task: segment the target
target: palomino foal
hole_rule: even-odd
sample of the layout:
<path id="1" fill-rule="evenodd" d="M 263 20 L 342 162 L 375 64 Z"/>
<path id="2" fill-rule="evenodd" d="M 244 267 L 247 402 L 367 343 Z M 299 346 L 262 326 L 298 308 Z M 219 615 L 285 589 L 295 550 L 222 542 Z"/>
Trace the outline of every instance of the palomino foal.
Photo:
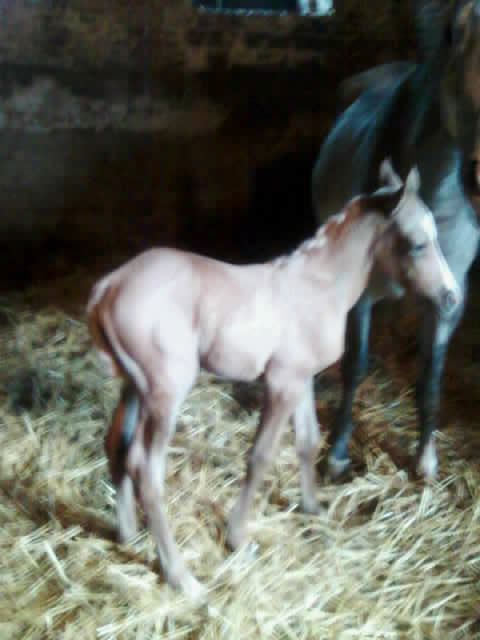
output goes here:
<path id="1" fill-rule="evenodd" d="M 205 589 L 188 571 L 169 530 L 163 503 L 163 490 L 168 446 L 175 429 L 176 416 L 201 367 L 217 375 L 251 382 L 264 373 L 265 403 L 248 462 L 246 479 L 229 519 L 227 541 L 235 549 L 245 541 L 248 510 L 268 464 L 272 461 L 283 428 L 293 416 L 300 469 L 303 510 L 316 512 L 314 459 L 320 436 L 314 403 L 313 376 L 339 359 L 343 353 L 346 316 L 376 272 L 382 270 L 444 308 L 453 309 L 459 300 L 459 290 L 438 246 L 433 216 L 418 196 L 419 181 L 417 169 L 412 169 L 404 185 L 394 172 L 389 161 L 384 161 L 379 175 L 384 186 L 372 194 L 356 197 L 291 254 L 263 264 L 236 266 L 186 252 L 163 248 L 148 250 L 96 283 L 88 304 L 89 331 L 111 374 L 122 376 L 128 381 L 105 443 L 116 490 L 120 539 L 125 540 L 136 534 L 135 488 L 143 505 L 168 583 L 183 589 L 191 598 L 201 598 Z"/>

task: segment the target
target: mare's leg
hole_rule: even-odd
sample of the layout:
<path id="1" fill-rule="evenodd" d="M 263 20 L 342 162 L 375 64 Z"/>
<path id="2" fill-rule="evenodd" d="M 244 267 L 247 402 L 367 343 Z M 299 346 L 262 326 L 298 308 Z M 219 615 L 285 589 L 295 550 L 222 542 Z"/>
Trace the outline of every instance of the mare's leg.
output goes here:
<path id="1" fill-rule="evenodd" d="M 133 482 L 126 469 L 126 459 L 130 443 L 138 426 L 139 420 L 139 396 L 132 382 L 125 382 L 120 399 L 113 416 L 112 423 L 105 439 L 105 447 L 108 459 L 110 471 L 113 483 L 116 489 L 116 510 L 120 541 L 125 542 L 135 536 L 137 531 L 137 524 L 135 495 Z"/>
<path id="2" fill-rule="evenodd" d="M 205 589 L 193 576 L 186 567 L 169 528 L 164 503 L 164 484 L 166 469 L 168 447 L 175 430 L 177 412 L 192 385 L 196 371 L 183 362 L 176 362 L 168 371 L 156 372 L 156 377 L 161 374 L 163 379 L 155 380 L 151 391 L 148 395 L 147 404 L 150 416 L 145 425 L 144 434 L 137 433 L 129 451 L 128 464 L 130 474 L 137 477 L 139 496 L 149 523 L 149 527 L 156 544 L 161 565 L 168 583 L 172 586 L 180 589 L 193 600 L 198 600 L 204 597 Z"/>
<path id="3" fill-rule="evenodd" d="M 447 318 L 439 316 L 431 304 L 427 303 L 423 321 L 421 337 L 420 366 L 416 389 L 416 399 L 419 415 L 420 438 L 417 453 L 417 472 L 428 478 L 434 477 L 437 469 L 437 459 L 433 437 L 433 433 L 436 428 L 440 404 L 442 375 L 444 368 L 448 345 L 451 336 L 462 316 L 464 301 L 452 316 Z M 463 301 L 466 295 L 464 284 L 463 289 Z"/>
<path id="4" fill-rule="evenodd" d="M 294 421 L 296 440 L 296 449 L 300 467 L 302 506 L 303 511 L 307 513 L 318 513 L 318 506 L 315 496 L 316 488 L 314 462 L 317 449 L 320 439 L 320 430 L 316 415 L 313 385 L 313 379 L 309 379 L 306 388 L 302 397 L 295 410 L 294 417 Z"/>
<path id="5" fill-rule="evenodd" d="M 261 419 L 256 431 L 254 443 L 248 458 L 246 478 L 237 501 L 232 509 L 227 528 L 227 544 L 231 549 L 235 549 L 242 545 L 246 538 L 246 528 L 249 510 L 256 491 L 264 476 L 265 471 L 273 460 L 283 428 L 288 422 L 294 411 L 303 391 L 303 385 L 298 385 L 294 380 L 289 386 L 288 381 L 284 388 L 280 388 L 277 384 L 272 385 L 266 373 L 265 380 L 266 387 L 265 402 Z"/>
<path id="6" fill-rule="evenodd" d="M 348 445 L 354 428 L 352 411 L 354 398 L 356 390 L 367 370 L 368 364 L 368 347 L 372 301 L 366 293 L 352 309 L 348 314 L 345 341 L 345 351 L 341 365 L 341 373 L 343 386 L 341 403 L 329 439 L 330 447 L 328 457 L 328 466 L 331 473 L 337 475 L 347 468 L 350 462 L 348 451 Z"/>

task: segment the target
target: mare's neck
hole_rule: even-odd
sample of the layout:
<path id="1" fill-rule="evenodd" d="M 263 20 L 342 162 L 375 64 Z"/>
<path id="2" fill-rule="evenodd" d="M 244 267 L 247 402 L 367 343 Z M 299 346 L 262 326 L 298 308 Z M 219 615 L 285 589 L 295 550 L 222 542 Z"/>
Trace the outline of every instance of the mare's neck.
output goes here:
<path id="1" fill-rule="evenodd" d="M 391 155 L 393 163 L 401 178 L 405 179 L 412 165 L 421 163 L 422 155 L 431 154 L 432 141 L 442 132 L 442 145 L 435 149 L 436 154 L 450 158 L 450 150 L 454 148 L 454 142 L 446 131 L 440 106 L 441 82 L 447 62 L 447 53 L 441 50 L 431 55 L 425 62 L 417 65 L 415 69 L 400 85 L 398 90 L 394 91 L 377 127 L 379 144 L 375 147 L 376 161 L 372 165 L 366 190 L 376 188 L 378 177 L 378 167 L 386 155 Z M 440 161 L 436 159 L 426 164 L 437 166 Z"/>
<path id="2" fill-rule="evenodd" d="M 409 147 L 416 147 L 420 138 L 431 135 L 431 133 L 443 127 L 440 111 L 440 82 L 444 72 L 447 61 L 447 53 L 442 50 L 435 54 L 422 64 L 418 65 L 405 84 L 404 89 L 407 94 L 402 101 L 403 113 L 398 113 L 399 119 L 408 124 L 408 131 L 406 131 L 406 140 Z"/>

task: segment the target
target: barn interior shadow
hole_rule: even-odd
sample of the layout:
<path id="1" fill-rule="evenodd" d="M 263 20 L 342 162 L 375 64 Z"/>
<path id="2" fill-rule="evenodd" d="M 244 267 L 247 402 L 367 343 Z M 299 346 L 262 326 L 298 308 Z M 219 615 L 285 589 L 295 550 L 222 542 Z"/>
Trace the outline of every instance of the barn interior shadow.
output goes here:
<path id="1" fill-rule="evenodd" d="M 312 139 L 299 150 L 278 155 L 273 161 L 251 169 L 248 205 L 242 216 L 226 217 L 229 227 L 205 225 L 196 213 L 190 177 L 185 176 L 181 192 L 176 199 L 178 214 L 184 221 L 175 246 L 241 264 L 266 260 L 291 250 L 316 230 L 316 224 L 311 201 L 311 171 L 317 154 L 318 144 Z M 23 288 L 41 285 L 34 306 L 39 308 L 52 304 L 62 307 L 62 300 L 66 294 L 61 287 L 69 286 L 82 307 L 85 303 L 90 285 L 108 268 L 112 268 L 135 253 L 149 246 L 155 230 L 155 219 L 152 215 L 153 201 L 147 189 L 141 199 L 134 193 L 128 201 L 128 194 L 122 190 L 125 211 L 134 206 L 140 211 L 134 236 L 125 233 L 126 225 L 110 226 L 88 244 L 85 236 L 65 235 L 60 229 L 40 245 L 28 237 L 15 238 L 10 244 L 4 237 L 0 253 L 7 268 L 0 272 L 0 288 L 5 293 L 16 291 L 20 301 Z M 476 422 L 476 404 L 471 400 L 479 395 L 480 349 L 476 341 L 478 331 L 475 321 L 480 311 L 480 269 L 477 262 L 471 271 L 469 299 L 462 323 L 457 330 L 450 347 L 442 399 L 441 425 L 457 420 L 465 423 L 465 440 L 458 444 L 466 457 L 474 457 L 468 446 L 468 432 Z M 262 386 L 233 383 L 232 394 L 241 407 L 249 411 L 261 407 Z M 11 396 L 28 405 L 43 400 L 37 377 L 27 374 L 25 381 Z M 323 432 L 327 433 L 334 418 L 339 396 L 338 380 L 329 381 L 328 375 L 324 381 L 335 386 L 336 401 L 328 403 L 321 411 Z M 414 382 L 416 349 L 414 343 L 401 372 L 401 383 L 410 387 Z M 404 468 L 407 461 L 400 447 L 392 445 L 391 456 Z M 62 278 L 80 267 L 85 281 L 62 282 Z M 382 353 L 372 349 L 371 368 L 383 368 Z M 363 460 L 354 458 L 352 471 L 361 473 L 364 468 Z M 377 324 L 380 333 L 391 329 L 380 320 Z M 102 246 L 102 238 L 108 242 Z"/>
<path id="2" fill-rule="evenodd" d="M 176 209 L 173 218 L 176 229 L 175 235 L 168 234 L 162 212 L 155 213 L 154 197 L 145 187 L 141 195 L 133 188 L 120 190 L 117 202 L 110 203 L 106 214 L 90 215 L 82 226 L 82 208 L 95 198 L 90 195 L 88 200 L 81 199 L 77 207 L 66 212 L 67 222 L 61 224 L 47 236 L 39 239 L 27 230 L 2 237 L 0 245 L 0 295 L 18 293 L 20 300 L 24 290 L 38 288 L 36 300 L 28 300 L 38 306 L 52 304 L 62 307 L 62 290 L 71 295 L 69 288 L 78 291 L 78 303 L 86 303 L 89 288 L 94 280 L 139 252 L 152 246 L 165 244 L 238 264 L 265 261 L 292 250 L 316 229 L 311 200 L 311 172 L 317 149 L 317 143 L 311 140 L 303 149 L 278 156 L 272 163 L 251 167 L 248 179 L 248 202 L 245 210 L 235 213 L 216 211 L 214 222 L 205 222 L 198 211 L 191 179 L 187 174 L 176 184 L 179 190 L 174 197 Z M 118 166 L 110 156 L 104 162 L 111 165 L 106 176 L 99 176 L 92 190 L 110 190 L 111 173 L 118 172 Z M 134 148 L 131 152 L 141 174 L 146 172 L 144 152 Z M 129 216 L 129 212 L 135 212 L 135 225 Z"/>

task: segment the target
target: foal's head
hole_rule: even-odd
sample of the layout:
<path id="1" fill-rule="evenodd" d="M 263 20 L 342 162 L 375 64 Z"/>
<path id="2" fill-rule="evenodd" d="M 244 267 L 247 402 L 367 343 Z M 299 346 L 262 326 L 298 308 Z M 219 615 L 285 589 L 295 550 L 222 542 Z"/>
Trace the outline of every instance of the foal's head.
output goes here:
<path id="1" fill-rule="evenodd" d="M 380 167 L 380 180 L 383 186 L 365 201 L 369 208 L 383 214 L 385 222 L 372 248 L 375 255 L 376 264 L 396 282 L 416 293 L 431 300 L 441 314 L 450 314 L 457 308 L 461 299 L 461 292 L 438 244 L 436 225 L 432 213 L 419 196 L 420 178 L 416 167 L 412 168 L 404 184 L 393 169 L 390 160 L 386 159 Z"/>

